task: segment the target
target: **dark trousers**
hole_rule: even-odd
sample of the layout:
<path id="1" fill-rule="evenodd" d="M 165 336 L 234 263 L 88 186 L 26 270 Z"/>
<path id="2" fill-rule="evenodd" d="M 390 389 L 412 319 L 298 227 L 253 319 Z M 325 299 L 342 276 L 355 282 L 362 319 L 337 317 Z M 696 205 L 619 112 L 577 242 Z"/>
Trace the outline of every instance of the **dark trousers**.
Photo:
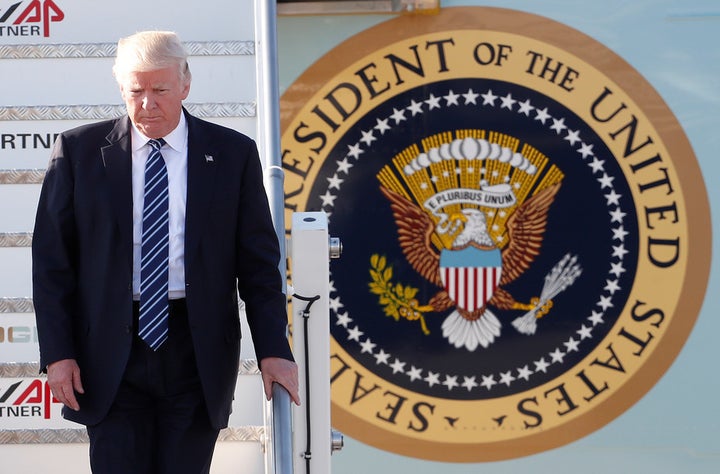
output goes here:
<path id="1" fill-rule="evenodd" d="M 108 414 L 99 424 L 87 427 L 90 443 L 90 461 L 93 474 L 208 474 L 218 432 L 210 424 L 198 374 L 188 322 L 185 300 L 171 300 L 168 340 L 156 351 L 152 351 L 139 337 L 135 336 L 129 361 L 116 398 Z M 134 308 L 137 329 L 137 304 Z"/>

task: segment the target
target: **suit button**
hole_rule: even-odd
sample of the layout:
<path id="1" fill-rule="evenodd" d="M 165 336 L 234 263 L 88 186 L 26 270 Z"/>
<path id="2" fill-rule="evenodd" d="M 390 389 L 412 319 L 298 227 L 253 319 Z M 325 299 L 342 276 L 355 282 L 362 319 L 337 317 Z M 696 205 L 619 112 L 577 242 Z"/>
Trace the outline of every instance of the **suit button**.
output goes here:
<path id="1" fill-rule="evenodd" d="M 131 325 L 127 325 L 125 329 L 127 334 L 131 334 L 132 332 L 132 327 Z"/>

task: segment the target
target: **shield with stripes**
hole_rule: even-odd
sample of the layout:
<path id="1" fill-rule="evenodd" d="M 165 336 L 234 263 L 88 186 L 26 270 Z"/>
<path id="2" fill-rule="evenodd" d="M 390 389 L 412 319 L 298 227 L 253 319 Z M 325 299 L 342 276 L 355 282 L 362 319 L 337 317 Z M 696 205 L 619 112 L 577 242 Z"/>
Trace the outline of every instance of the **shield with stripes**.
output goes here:
<path id="1" fill-rule="evenodd" d="M 455 302 L 457 306 L 469 312 L 474 311 L 484 306 L 487 301 L 491 298 L 500 281 L 502 270 L 502 261 L 500 249 L 482 249 L 475 247 L 468 247 L 461 250 L 452 250 L 446 249 L 442 250 L 440 258 L 440 275 L 445 289 L 451 299 Z"/>

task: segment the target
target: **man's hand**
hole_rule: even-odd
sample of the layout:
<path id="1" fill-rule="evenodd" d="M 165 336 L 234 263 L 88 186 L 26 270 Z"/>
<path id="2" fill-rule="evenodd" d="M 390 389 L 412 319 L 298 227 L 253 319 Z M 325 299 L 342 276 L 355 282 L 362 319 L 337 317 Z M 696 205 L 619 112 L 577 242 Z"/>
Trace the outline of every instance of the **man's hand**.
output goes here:
<path id="1" fill-rule="evenodd" d="M 299 406 L 300 404 L 298 381 L 298 368 L 295 362 L 281 358 L 273 357 L 269 357 L 261 360 L 260 365 L 261 372 L 265 394 L 269 401 L 272 397 L 272 383 L 276 382 L 283 386 L 289 393 L 294 403 Z"/>
<path id="2" fill-rule="evenodd" d="M 47 370 L 47 380 L 54 397 L 62 403 L 73 410 L 78 411 L 80 407 L 75 396 L 75 392 L 84 393 L 80 377 L 80 371 L 79 367 L 74 359 L 64 359 L 48 365 Z"/>

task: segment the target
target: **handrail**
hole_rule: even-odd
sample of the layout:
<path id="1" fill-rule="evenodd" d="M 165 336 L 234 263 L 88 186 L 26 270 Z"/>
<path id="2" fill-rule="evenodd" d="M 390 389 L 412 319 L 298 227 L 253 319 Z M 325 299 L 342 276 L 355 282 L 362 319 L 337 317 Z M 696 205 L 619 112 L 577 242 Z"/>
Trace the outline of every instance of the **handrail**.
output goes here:
<path id="1" fill-rule="evenodd" d="M 291 399 L 289 394 L 283 386 L 273 382 L 272 393 L 272 403 L 273 407 L 272 412 L 272 433 L 273 457 L 275 474 L 293 474 L 293 461 L 292 456 L 293 448 L 292 444 L 293 440 L 292 429 L 292 414 Z"/>

